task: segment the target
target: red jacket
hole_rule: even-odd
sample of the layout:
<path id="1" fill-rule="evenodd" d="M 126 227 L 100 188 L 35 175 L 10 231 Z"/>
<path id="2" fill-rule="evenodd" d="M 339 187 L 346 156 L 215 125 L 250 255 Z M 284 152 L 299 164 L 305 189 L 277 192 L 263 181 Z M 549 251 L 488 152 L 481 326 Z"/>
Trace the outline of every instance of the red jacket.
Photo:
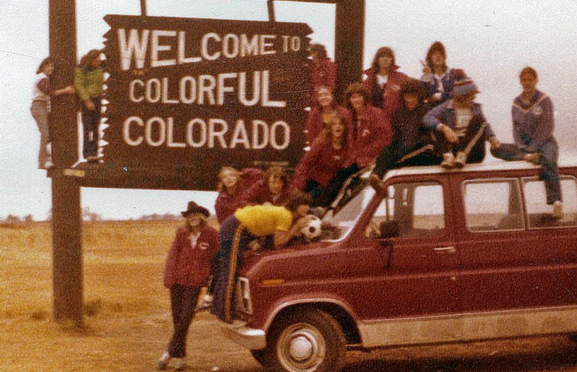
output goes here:
<path id="1" fill-rule="evenodd" d="M 215 205 L 215 210 L 218 222 L 222 224 L 226 218 L 232 215 L 237 209 L 247 205 L 248 204 L 247 197 L 247 192 L 253 184 L 263 179 L 264 173 L 261 169 L 248 168 L 241 171 L 241 178 L 239 181 L 234 195 L 229 194 L 224 190 L 218 193 Z"/>
<path id="2" fill-rule="evenodd" d="M 404 82 L 408 80 L 408 76 L 401 72 L 397 71 L 398 67 L 397 65 L 395 69 L 388 74 L 388 80 L 383 93 L 384 98 L 383 109 L 386 119 L 390 122 L 392 115 L 392 113 L 402 106 L 401 88 Z M 370 97 L 372 94 L 372 88 L 376 78 L 372 67 L 364 72 L 368 77 L 364 80 L 363 85 L 367 88 Z"/>
<path id="3" fill-rule="evenodd" d="M 336 86 L 337 71 L 337 67 L 335 63 L 330 60 L 329 58 L 325 58 L 324 60 L 317 64 L 310 62 L 311 76 L 311 80 L 313 91 L 320 86 L 323 85 L 329 87 L 333 92 Z"/>
<path id="4" fill-rule="evenodd" d="M 293 182 L 293 186 L 300 190 L 304 189 L 308 180 L 313 180 L 319 183 L 321 186 L 326 187 L 338 170 L 344 166 L 347 160 L 347 149 L 345 148 L 338 150 L 333 148 L 331 139 L 327 139 L 315 141 L 310 150 L 304 156 L 297 167 Z"/>
<path id="5" fill-rule="evenodd" d="M 309 114 L 307 122 L 307 140 L 309 145 L 312 145 L 314 141 L 323 131 L 327 126 L 323 119 L 323 114 L 320 108 L 317 107 L 312 109 Z M 349 122 L 350 111 L 339 105 L 335 105 L 334 108 L 337 114 L 343 117 Z M 349 133 L 351 128 L 348 128 Z"/>
<path id="6" fill-rule="evenodd" d="M 273 195 L 272 195 L 268 186 L 264 179 L 262 179 L 253 185 L 246 193 L 246 199 L 249 204 L 262 204 L 269 203 L 276 206 L 283 206 L 287 203 L 290 196 L 290 191 L 288 185 L 287 185 L 276 200 L 273 200 Z"/>
<path id="7" fill-rule="evenodd" d="M 205 286 L 211 271 L 212 260 L 220 247 L 219 234 L 217 230 L 209 226 L 205 226 L 201 231 L 195 247 L 191 247 L 191 242 L 189 238 L 190 233 L 187 226 L 183 226 L 178 229 L 170 250 L 165 264 L 164 277 L 164 285 L 168 288 L 175 284 L 179 284 L 187 286 Z"/>
<path id="8" fill-rule="evenodd" d="M 349 152 L 347 166 L 355 162 L 359 167 L 363 168 L 373 163 L 383 148 L 391 143 L 392 139 L 392 130 L 390 125 L 390 121 L 386 119 L 383 111 L 369 104 L 365 106 L 364 118 L 357 123 L 352 123 L 352 117 L 350 127 L 354 128 L 349 133 L 348 142 L 350 151 Z"/>

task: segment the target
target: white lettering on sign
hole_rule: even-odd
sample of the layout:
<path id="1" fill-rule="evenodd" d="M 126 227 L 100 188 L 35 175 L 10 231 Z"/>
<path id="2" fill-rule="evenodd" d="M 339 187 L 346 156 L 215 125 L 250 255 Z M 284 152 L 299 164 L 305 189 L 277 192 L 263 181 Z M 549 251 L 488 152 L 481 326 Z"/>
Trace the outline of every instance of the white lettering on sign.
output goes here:
<path id="1" fill-rule="evenodd" d="M 214 61 L 220 58 L 234 59 L 240 57 L 245 57 L 263 55 L 273 55 L 279 52 L 285 53 L 292 52 L 298 52 L 301 48 L 301 39 L 297 36 L 281 36 L 282 40 L 277 49 L 276 43 L 277 35 L 263 34 L 257 34 L 251 35 L 230 33 L 223 35 L 213 32 L 209 32 L 201 36 L 199 45 L 191 45 L 187 41 L 186 31 L 137 29 L 128 29 L 121 28 L 117 31 L 121 70 L 125 71 L 132 68 L 141 69 L 145 68 L 147 63 L 151 67 L 164 67 L 185 64 L 198 63 L 202 61 Z M 187 50 L 199 51 L 199 55 L 187 55 Z M 151 58 L 146 58 L 148 52 Z"/>
<path id="2" fill-rule="evenodd" d="M 263 71 L 253 71 L 251 92 L 247 92 L 247 72 L 234 72 L 211 75 L 200 75 L 196 78 L 192 76 L 184 76 L 178 82 L 177 96 L 170 96 L 169 92 L 174 91 L 170 86 L 170 81 L 168 77 L 163 77 L 162 79 L 154 78 L 144 81 L 137 79 L 130 82 L 128 94 L 130 101 L 136 103 L 150 103 L 179 104 L 218 105 L 222 106 L 225 102 L 225 97 L 231 97 L 235 96 L 242 105 L 250 107 L 259 104 L 263 107 L 285 108 L 287 104 L 285 100 L 270 100 L 270 73 L 267 69 Z"/>
<path id="3" fill-rule="evenodd" d="M 137 69 L 141 69 L 144 68 L 146 52 L 147 50 L 149 34 L 149 30 L 143 30 L 139 36 L 139 30 L 131 29 L 129 33 L 130 35 L 127 42 L 126 29 L 118 29 L 118 35 L 120 56 L 121 70 L 130 70 L 132 59 L 135 58 L 135 64 Z"/>
<path id="4" fill-rule="evenodd" d="M 153 30 L 152 33 L 152 40 L 151 63 L 151 67 L 159 67 L 176 65 L 176 59 L 169 59 L 163 60 L 159 59 L 159 52 L 166 51 L 171 51 L 172 49 L 171 44 L 160 44 L 159 38 L 163 36 L 166 37 L 173 37 L 177 35 L 177 31 Z"/>
<path id="5" fill-rule="evenodd" d="M 218 118 L 211 118 L 207 120 L 200 118 L 192 118 L 186 125 L 182 138 L 176 138 L 174 118 L 170 117 L 165 119 L 160 117 L 153 117 L 145 121 L 141 117 L 133 116 L 126 119 L 123 124 L 123 139 L 126 144 L 133 147 L 140 146 L 179 148 L 187 147 L 198 148 L 204 147 L 209 148 L 233 149 L 238 147 L 242 147 L 249 150 L 259 150 L 269 147 L 279 151 L 287 148 L 290 142 L 290 126 L 284 121 L 276 121 L 270 126 L 262 120 L 252 120 L 247 130 L 247 125 L 243 119 L 238 119 L 232 130 L 225 120 Z"/>

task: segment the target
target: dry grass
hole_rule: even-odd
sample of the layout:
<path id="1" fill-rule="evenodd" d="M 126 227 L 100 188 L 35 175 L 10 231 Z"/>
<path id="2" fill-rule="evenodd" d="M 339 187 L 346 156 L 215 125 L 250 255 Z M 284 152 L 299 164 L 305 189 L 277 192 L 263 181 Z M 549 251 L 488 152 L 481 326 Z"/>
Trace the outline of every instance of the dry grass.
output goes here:
<path id="1" fill-rule="evenodd" d="M 36 372 L 57 371 L 155 371 L 155 362 L 166 345 L 172 330 L 168 292 L 162 285 L 162 273 L 165 257 L 179 221 L 160 221 L 155 222 L 92 222 L 83 224 L 84 293 L 85 327 L 79 328 L 72 324 L 57 324 L 52 321 L 52 299 L 51 232 L 49 223 L 30 223 L 21 228 L 0 228 L 0 371 Z M 259 371 L 248 352 L 236 346 L 222 336 L 218 325 L 209 314 L 204 313 L 199 315 L 191 327 L 188 344 L 191 363 L 200 370 L 209 371 L 214 366 L 219 366 L 221 371 L 234 366 L 240 357 L 250 369 L 235 368 L 236 371 Z M 222 347 L 226 354 L 235 357 L 223 360 Z"/>

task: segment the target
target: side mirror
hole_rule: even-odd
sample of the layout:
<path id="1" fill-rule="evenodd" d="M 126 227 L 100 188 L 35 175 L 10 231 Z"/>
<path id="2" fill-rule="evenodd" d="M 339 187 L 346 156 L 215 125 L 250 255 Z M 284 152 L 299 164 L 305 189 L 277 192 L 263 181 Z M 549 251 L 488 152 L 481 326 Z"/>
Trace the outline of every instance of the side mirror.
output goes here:
<path id="1" fill-rule="evenodd" d="M 395 237 L 399 235 L 399 225 L 398 221 L 392 220 L 394 221 L 384 221 L 380 223 L 380 238 L 390 238 Z"/>

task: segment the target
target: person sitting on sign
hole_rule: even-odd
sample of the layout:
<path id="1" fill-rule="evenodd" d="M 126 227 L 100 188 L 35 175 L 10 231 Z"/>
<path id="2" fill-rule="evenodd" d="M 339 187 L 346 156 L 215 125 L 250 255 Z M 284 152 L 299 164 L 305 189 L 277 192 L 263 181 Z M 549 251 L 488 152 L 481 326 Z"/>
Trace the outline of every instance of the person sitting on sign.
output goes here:
<path id="1" fill-rule="evenodd" d="M 435 106 L 444 102 L 450 98 L 454 83 L 456 70 L 448 68 L 446 61 L 446 51 L 444 45 L 439 41 L 435 41 L 430 47 L 427 53 L 425 63 L 421 62 L 423 65 L 423 74 L 420 80 L 425 84 L 427 99 L 428 103 Z"/>
<path id="2" fill-rule="evenodd" d="M 289 177 L 285 168 L 280 166 L 271 166 L 265 173 L 262 179 L 257 182 L 246 191 L 246 199 L 249 204 L 259 204 L 281 206 L 286 204 L 290 196 L 289 185 L 290 187 Z"/>
<path id="3" fill-rule="evenodd" d="M 491 127 L 486 121 L 481 109 L 481 105 L 474 102 L 479 91 L 474 81 L 467 76 L 463 70 L 456 70 L 455 75 L 455 81 L 452 93 L 452 99 L 437 106 L 427 113 L 423 119 L 423 125 L 428 129 L 437 133 L 437 147 L 443 158 L 441 165 L 444 169 L 461 168 L 468 163 L 478 163 L 483 161 L 485 154 L 484 140 L 489 141 L 492 149 L 499 147 L 500 143 L 497 139 Z"/>
<path id="4" fill-rule="evenodd" d="M 402 85 L 409 77 L 405 74 L 398 71 L 399 67 L 395 62 L 396 61 L 394 51 L 388 47 L 382 47 L 376 53 L 373 60 L 371 68 L 365 71 L 367 77 L 363 83 L 367 90 L 372 105 L 383 110 L 386 120 L 390 121 L 393 112 L 401 106 L 400 90 Z"/>
<path id="5" fill-rule="evenodd" d="M 40 75 L 34 84 L 32 98 L 31 112 L 40 132 L 40 147 L 38 157 L 38 169 L 48 169 L 53 166 L 50 148 L 50 138 L 48 118 L 50 107 L 50 100 L 54 97 L 66 94 L 74 94 L 74 87 L 70 86 L 57 90 L 53 90 L 50 85 L 50 77 L 54 71 L 54 61 L 49 57 L 41 61 L 36 73 Z"/>
<path id="6" fill-rule="evenodd" d="M 300 234 L 302 228 L 308 224 L 308 219 L 304 218 L 308 213 L 312 201 L 309 194 L 296 191 L 291 196 L 286 206 L 269 206 L 261 205 L 247 206 L 238 210 L 231 216 L 225 220 L 221 227 L 220 234 L 220 241 L 221 245 L 218 255 L 218 265 L 213 282 L 213 293 L 214 297 L 211 312 L 225 322 L 231 322 L 234 301 L 233 294 L 236 283 L 238 269 L 243 265 L 243 252 L 249 249 L 256 250 L 260 249 L 257 238 L 272 235 L 275 249 L 279 249 L 287 245 L 292 239 Z"/>
<path id="7" fill-rule="evenodd" d="M 330 60 L 325 46 L 317 43 L 310 44 L 309 52 L 311 57 L 310 64 L 312 89 L 310 90 L 314 92 L 321 86 L 325 86 L 329 88 L 332 93 L 336 89 L 337 67 L 335 63 Z"/>
<path id="8" fill-rule="evenodd" d="M 322 85 L 315 92 L 315 103 L 309 114 L 306 127 L 307 135 L 307 141 L 310 147 L 316 138 L 325 138 L 330 130 L 330 124 L 334 116 L 338 115 L 344 118 L 348 118 L 349 111 L 343 107 L 337 104 L 329 87 Z"/>
<path id="9" fill-rule="evenodd" d="M 235 210 L 248 204 L 247 197 L 247 190 L 255 183 L 261 180 L 264 172 L 259 169 L 249 168 L 245 169 L 241 172 L 234 168 L 229 166 L 221 167 L 219 174 L 218 193 L 215 205 L 215 209 L 218 222 L 222 224 L 226 218 L 233 214 Z"/>
<path id="10" fill-rule="evenodd" d="M 392 120 L 393 139 L 391 144 L 383 149 L 377 160 L 371 176 L 371 182 L 375 182 L 374 177 L 376 177 L 376 181 L 380 181 L 387 171 L 397 166 L 408 165 L 431 165 L 440 163 L 439 157 L 433 154 L 433 146 L 430 131 L 424 129 L 422 125 L 422 120 L 424 116 L 429 110 L 430 106 L 424 102 L 426 93 L 424 86 L 420 81 L 413 79 L 409 79 L 403 85 L 401 89 L 402 107 L 397 110 L 393 113 Z"/>
<path id="11" fill-rule="evenodd" d="M 332 116 L 328 134 L 316 140 L 311 147 L 298 164 L 293 182 L 293 187 L 300 190 L 308 193 L 315 199 L 319 197 L 323 189 L 329 185 L 329 183 L 339 169 L 343 168 L 347 159 L 347 138 L 348 134 L 347 119 L 341 115 Z"/>
<path id="12" fill-rule="evenodd" d="M 347 158 L 342 168 L 338 170 L 327 186 L 323 190 L 321 194 L 315 201 L 315 206 L 326 208 L 334 201 L 343 185 L 349 177 L 365 167 L 372 166 L 383 148 L 391 143 L 392 137 L 392 132 L 389 121 L 385 117 L 383 111 L 371 105 L 368 92 L 364 85 L 360 83 L 351 83 L 345 93 L 346 104 L 353 114 L 349 116 L 350 122 L 348 126 L 350 130 L 347 140 L 348 146 Z"/>
<path id="13" fill-rule="evenodd" d="M 186 211 L 181 212 L 186 221 L 177 231 L 166 261 L 164 273 L 164 286 L 170 290 L 171 307 L 174 331 L 166 351 L 162 355 L 158 363 L 159 370 L 166 370 L 171 358 L 178 358 L 175 365 L 176 371 L 185 369 L 186 341 L 189 326 L 195 315 L 195 309 L 202 287 L 206 286 L 209 277 L 215 266 L 215 256 L 220 246 L 219 235 L 217 230 L 207 224 L 207 220 L 210 215 L 208 210 L 192 201 L 189 201 Z"/>
<path id="14" fill-rule="evenodd" d="M 512 110 L 514 144 L 503 144 L 492 152 L 493 156 L 506 160 L 524 160 L 536 164 L 540 164 L 542 169 L 541 177 L 544 181 L 545 185 L 547 204 L 553 205 L 553 216 L 559 219 L 563 217 L 561 189 L 557 167 L 558 151 L 557 141 L 553 135 L 554 125 L 554 111 L 553 104 L 548 95 L 536 89 L 538 78 L 537 71 L 530 67 L 526 67 L 521 72 L 519 76 L 523 91 L 519 96 L 514 99 Z"/>
<path id="15" fill-rule="evenodd" d="M 102 97 L 104 73 L 101 59 L 102 51 L 94 49 L 90 51 L 82 57 L 78 66 L 75 70 L 74 79 L 74 86 L 78 96 L 82 103 L 82 107 L 81 111 L 83 128 L 83 156 L 89 163 L 99 162 L 98 152 L 99 136 L 99 127 L 101 115 L 101 101 Z"/>

